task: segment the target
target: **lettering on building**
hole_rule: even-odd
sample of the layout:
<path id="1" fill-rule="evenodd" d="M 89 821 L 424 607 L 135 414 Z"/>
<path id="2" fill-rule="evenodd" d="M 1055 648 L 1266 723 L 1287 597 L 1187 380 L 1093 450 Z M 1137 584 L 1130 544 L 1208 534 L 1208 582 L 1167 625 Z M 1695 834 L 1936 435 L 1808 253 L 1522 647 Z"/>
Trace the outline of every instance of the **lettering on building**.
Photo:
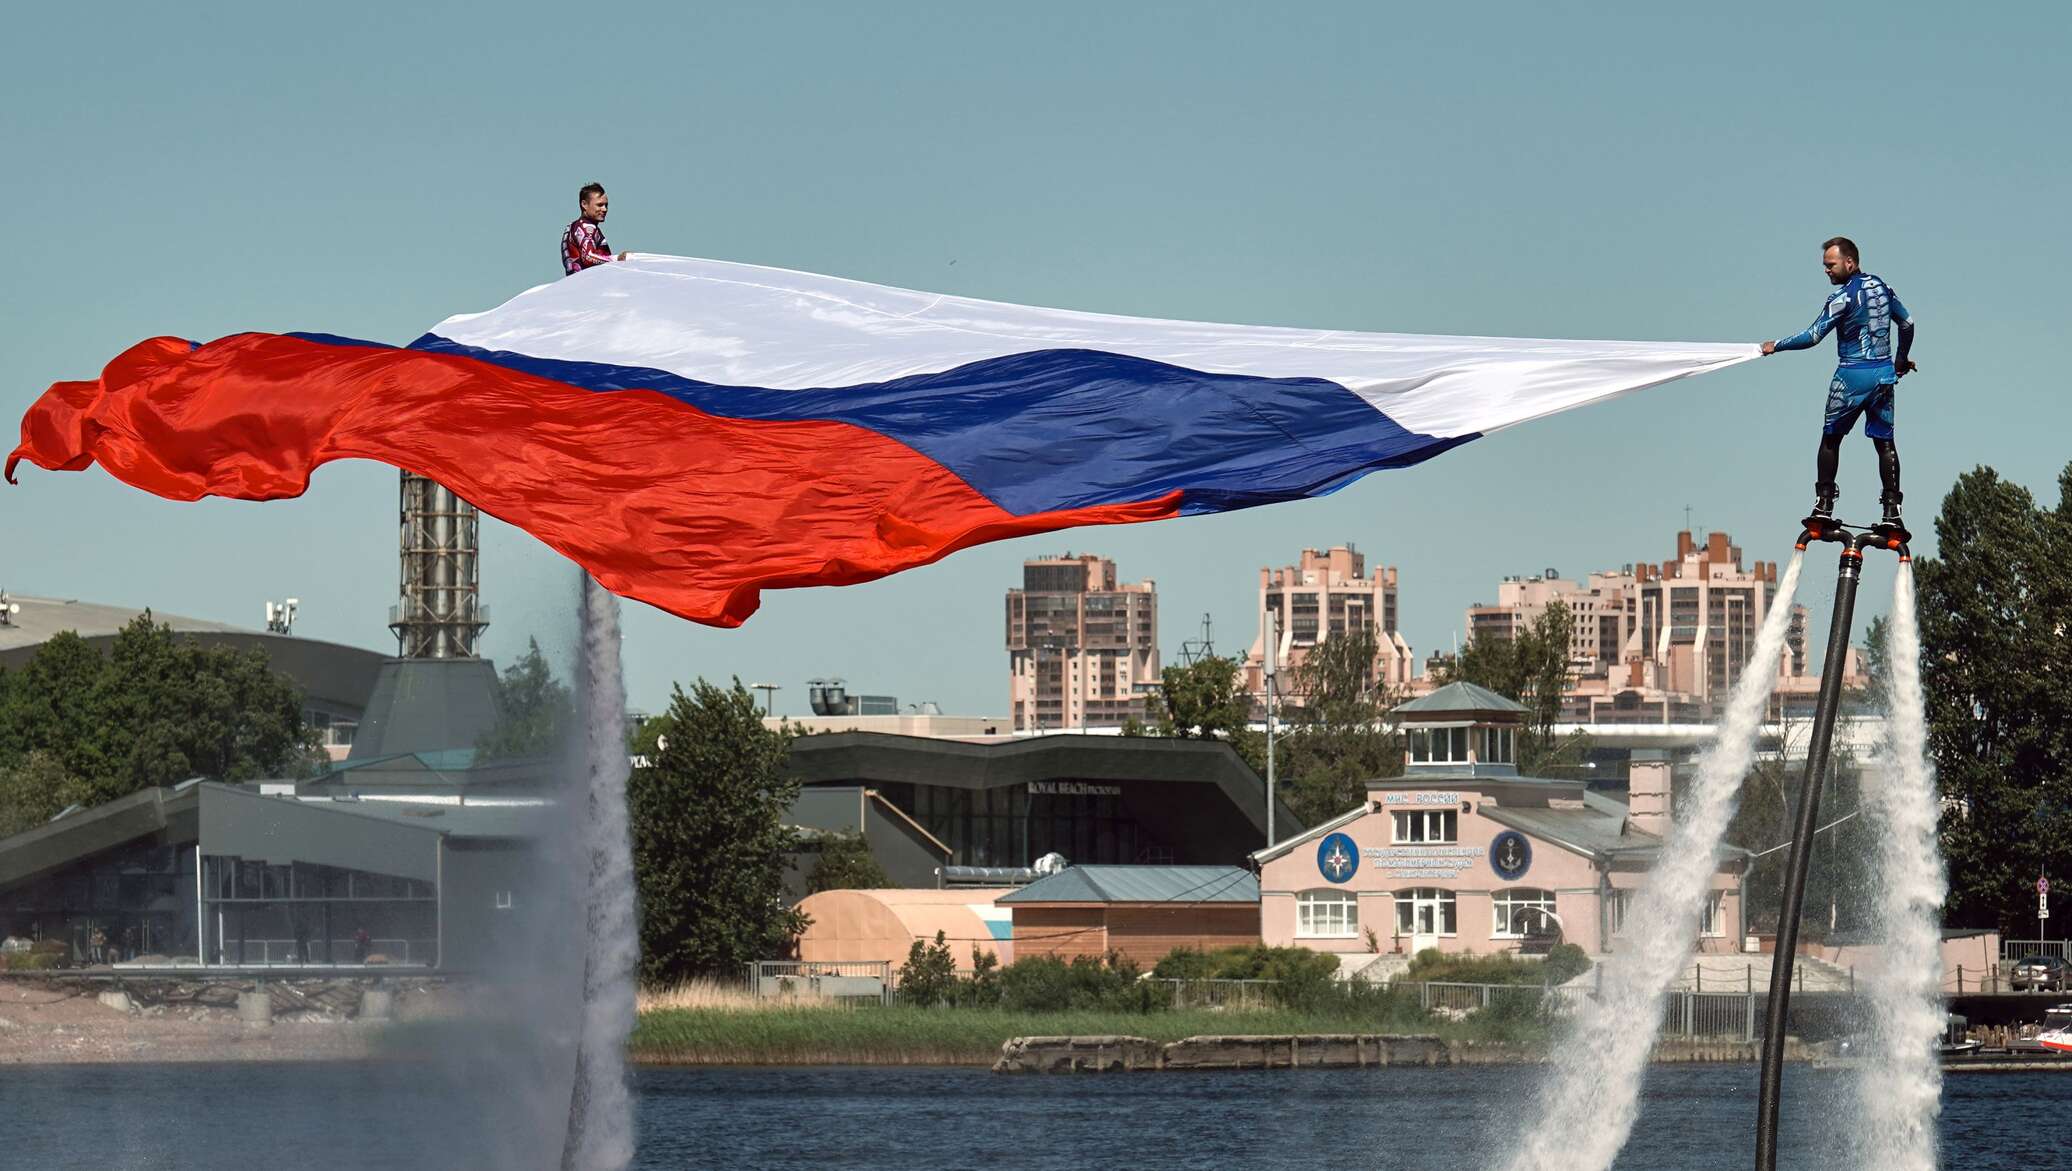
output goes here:
<path id="1" fill-rule="evenodd" d="M 1418 846 L 1369 847 L 1362 851 L 1369 861 L 1391 878 L 1455 879 L 1472 869 L 1482 854 L 1481 849 L 1471 846 L 1434 845 Z"/>
<path id="2" fill-rule="evenodd" d="M 1033 781 L 1028 783 L 1028 791 L 1032 795 L 1118 797 L 1122 794 L 1121 786 L 1072 781 Z"/>

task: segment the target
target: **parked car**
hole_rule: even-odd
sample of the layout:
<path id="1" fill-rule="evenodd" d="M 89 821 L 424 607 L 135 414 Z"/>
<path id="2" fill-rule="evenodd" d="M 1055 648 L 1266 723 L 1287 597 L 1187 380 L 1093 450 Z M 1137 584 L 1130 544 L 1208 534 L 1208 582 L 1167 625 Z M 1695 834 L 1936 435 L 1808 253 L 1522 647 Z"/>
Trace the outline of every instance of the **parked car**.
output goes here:
<path id="1" fill-rule="evenodd" d="M 2017 961 L 2010 971 L 2009 988 L 2014 991 L 2049 990 L 2063 991 L 2072 988 L 2072 967 L 2065 958 L 2057 956 L 2029 955 Z"/>

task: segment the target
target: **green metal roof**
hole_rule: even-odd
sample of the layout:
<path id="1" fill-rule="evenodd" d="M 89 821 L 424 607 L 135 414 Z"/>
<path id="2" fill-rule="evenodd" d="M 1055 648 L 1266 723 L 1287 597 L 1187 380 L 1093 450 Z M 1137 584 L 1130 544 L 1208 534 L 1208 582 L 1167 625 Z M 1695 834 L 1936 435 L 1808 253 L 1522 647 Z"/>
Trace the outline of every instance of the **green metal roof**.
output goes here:
<path id="1" fill-rule="evenodd" d="M 1257 903 L 1260 897 L 1257 876 L 1245 869 L 1229 866 L 1076 865 L 1032 883 L 996 900 L 1000 904 L 1084 903 Z"/>
<path id="2" fill-rule="evenodd" d="M 1529 710 L 1522 704 L 1473 683 L 1458 681 L 1446 685 L 1425 696 L 1404 703 L 1393 709 L 1393 713 L 1426 716 L 1437 716 L 1457 712 L 1510 712 L 1523 713 Z"/>

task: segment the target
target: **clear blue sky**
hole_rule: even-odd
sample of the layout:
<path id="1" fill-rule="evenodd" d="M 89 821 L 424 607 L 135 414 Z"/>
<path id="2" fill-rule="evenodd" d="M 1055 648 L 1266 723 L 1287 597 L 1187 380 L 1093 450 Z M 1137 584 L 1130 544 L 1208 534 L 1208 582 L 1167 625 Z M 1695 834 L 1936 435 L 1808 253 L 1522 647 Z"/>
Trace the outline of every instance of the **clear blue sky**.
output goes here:
<path id="1" fill-rule="evenodd" d="M 614 247 L 753 261 L 989 298 L 1169 317 L 1391 331 L 1752 341 L 1804 327 L 1824 295 L 1817 243 L 1847 232 L 1918 315 L 1922 374 L 1902 388 L 1898 432 L 1917 530 L 1959 472 L 1983 462 L 2045 494 L 2072 451 L 2063 381 L 2068 28 L 2062 7 L 1659 5 L 831 5 L 303 6 L 272 4 L 28 8 L 8 18 L 13 53 L 0 81 L 13 243 L 0 318 L 0 414 L 13 421 L 51 380 L 86 377 L 140 337 L 301 328 L 403 343 L 449 313 L 483 309 L 556 274 L 554 246 L 584 180 L 610 187 Z M 977 714 L 1006 709 L 1002 600 L 1023 558 L 1068 548 L 1114 556 L 1127 578 L 1159 580 L 1167 656 L 1212 612 L 1221 649 L 1250 641 L 1257 568 L 1346 539 L 1402 572 L 1402 623 L 1419 654 L 1450 644 L 1463 610 L 1506 574 L 1664 559 L 1684 518 L 1731 532 L 1750 558 L 1783 559 L 1807 500 L 1832 344 L 1522 427 L 1311 503 L 991 545 L 876 584 L 774 594 L 743 630 L 711 631 L 632 605 L 625 654 L 634 703 L 659 707 L 671 681 L 702 675 L 780 681 L 779 710 L 803 711 L 805 678 L 840 673 L 855 687 Z M 264 599 L 300 596 L 303 634 L 382 648 L 395 587 L 395 473 L 374 464 L 336 464 L 296 502 L 172 504 L 90 474 L 25 473 L 22 487 L 0 488 L 0 586 L 258 625 Z M 522 532 L 488 524 L 483 569 L 491 655 L 567 639 L 572 572 Z M 1844 515 L 1875 507 L 1874 465 L 1860 437 L 1844 451 Z M 1801 596 L 1824 622 L 1833 560 L 1823 554 Z M 1865 618 L 1888 598 L 1889 566 L 1868 575 Z"/>

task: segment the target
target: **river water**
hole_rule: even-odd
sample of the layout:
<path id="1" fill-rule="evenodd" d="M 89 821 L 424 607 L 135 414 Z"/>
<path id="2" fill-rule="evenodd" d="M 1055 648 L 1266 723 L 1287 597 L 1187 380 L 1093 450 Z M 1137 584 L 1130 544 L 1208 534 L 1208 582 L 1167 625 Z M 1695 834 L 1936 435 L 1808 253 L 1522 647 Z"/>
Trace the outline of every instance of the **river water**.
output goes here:
<path id="1" fill-rule="evenodd" d="M 644 1069 L 635 1073 L 636 1168 L 917 1170 L 1121 1168 L 1481 1171 L 1507 1156 L 1527 1122 L 1537 1070 L 1517 1067 L 1035 1076 L 946 1068 Z M 337 1169 L 488 1168 L 481 1128 L 508 1124 L 508 1106 L 493 1091 L 465 1097 L 437 1090 L 423 1067 L 403 1063 L 9 1067 L 0 1070 L 0 1166 L 39 1169 Z M 1621 1171 L 1737 1171 L 1750 1165 L 1756 1066 L 1655 1066 L 1646 1077 L 1637 1124 L 1616 1166 Z M 2072 1073 L 1967 1074 L 1947 1080 L 1940 1123 L 1945 1167 L 2067 1167 L 2064 1104 L 2072 1098 Z M 1787 1070 L 1782 1167 L 1850 1171 L 1839 1136 L 1829 1132 L 1849 1097 L 1843 1075 L 1793 1067 Z M 541 1167 L 554 1167 L 560 1152 L 543 1151 Z"/>

